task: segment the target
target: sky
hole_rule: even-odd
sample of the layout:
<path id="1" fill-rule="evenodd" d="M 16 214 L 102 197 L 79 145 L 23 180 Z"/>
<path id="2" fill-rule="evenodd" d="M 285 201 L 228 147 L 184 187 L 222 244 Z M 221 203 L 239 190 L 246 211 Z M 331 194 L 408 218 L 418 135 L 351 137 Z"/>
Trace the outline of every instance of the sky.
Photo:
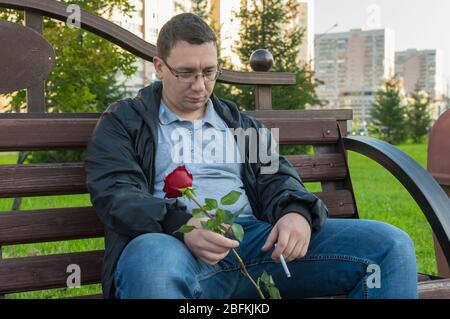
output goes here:
<path id="1" fill-rule="evenodd" d="M 396 51 L 401 51 L 412 48 L 423 49 L 442 49 L 443 60 L 444 86 L 450 79 L 450 0 L 314 0 L 314 33 L 335 32 L 340 32 L 358 28 L 369 29 L 389 28 L 395 32 L 395 39 Z M 337 22 L 337 27 L 331 28 Z"/>

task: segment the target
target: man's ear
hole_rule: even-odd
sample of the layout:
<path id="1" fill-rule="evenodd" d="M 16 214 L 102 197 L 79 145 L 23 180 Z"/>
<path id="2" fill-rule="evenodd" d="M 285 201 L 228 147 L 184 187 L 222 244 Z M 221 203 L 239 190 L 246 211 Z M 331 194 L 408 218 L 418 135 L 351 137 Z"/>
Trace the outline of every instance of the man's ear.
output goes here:
<path id="1" fill-rule="evenodd" d="M 162 78 L 163 73 L 162 69 L 163 63 L 162 59 L 156 56 L 153 57 L 153 62 L 155 70 L 159 78 Z"/>

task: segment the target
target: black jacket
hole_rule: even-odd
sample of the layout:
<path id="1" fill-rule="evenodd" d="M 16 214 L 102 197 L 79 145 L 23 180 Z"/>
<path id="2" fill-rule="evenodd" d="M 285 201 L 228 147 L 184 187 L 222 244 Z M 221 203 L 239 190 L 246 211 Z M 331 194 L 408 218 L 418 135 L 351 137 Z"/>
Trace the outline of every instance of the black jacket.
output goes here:
<path id="1" fill-rule="evenodd" d="M 162 93 L 162 82 L 157 82 L 139 91 L 135 99 L 127 99 L 112 104 L 102 115 L 88 143 L 86 158 L 87 187 L 91 196 L 91 201 L 105 229 L 105 252 L 102 276 L 103 293 L 105 298 L 114 298 L 114 272 L 118 258 L 129 241 L 140 234 L 156 232 L 164 232 L 183 240 L 182 234 L 171 234 L 188 220 L 191 216 L 182 203 L 175 199 L 163 199 L 153 197 L 155 169 L 154 163 L 157 141 L 158 112 Z M 278 173 L 269 175 L 260 174 L 261 163 L 249 163 L 247 154 L 243 172 L 243 184 L 255 216 L 274 225 L 281 216 L 292 211 L 302 214 L 311 223 L 313 233 L 319 229 L 329 214 L 322 201 L 312 194 L 306 191 L 302 182 L 296 171 L 285 158 L 281 155 Z M 254 118 L 240 112 L 235 104 L 212 95 L 211 97 L 215 110 L 230 128 L 260 128 L 264 125 Z"/>

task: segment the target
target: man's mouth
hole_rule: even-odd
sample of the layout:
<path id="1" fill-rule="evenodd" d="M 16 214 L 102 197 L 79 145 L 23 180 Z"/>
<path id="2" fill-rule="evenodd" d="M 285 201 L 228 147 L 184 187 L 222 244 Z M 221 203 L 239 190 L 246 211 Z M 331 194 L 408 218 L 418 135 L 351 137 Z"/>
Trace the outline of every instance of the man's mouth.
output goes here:
<path id="1" fill-rule="evenodd" d="M 195 103 L 202 102 L 204 101 L 204 97 L 187 97 L 186 99 L 190 102 Z"/>

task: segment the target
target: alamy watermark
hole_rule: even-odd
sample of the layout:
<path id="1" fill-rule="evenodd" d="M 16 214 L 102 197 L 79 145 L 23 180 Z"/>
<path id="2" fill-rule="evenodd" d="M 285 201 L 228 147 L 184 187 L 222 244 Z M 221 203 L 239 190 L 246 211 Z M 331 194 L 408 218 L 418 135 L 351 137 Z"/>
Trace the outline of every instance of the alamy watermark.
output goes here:
<path id="1" fill-rule="evenodd" d="M 81 9 L 79 5 L 71 4 L 67 6 L 66 12 L 71 14 L 68 17 L 66 22 L 69 28 L 80 28 L 81 26 Z"/>
<path id="2" fill-rule="evenodd" d="M 185 128 L 177 128 L 171 132 L 171 151 L 170 155 L 173 163 L 180 164 L 197 163 L 195 164 L 216 163 L 242 163 L 246 162 L 253 163 L 261 163 L 261 174 L 273 174 L 277 172 L 279 168 L 279 128 L 274 128 L 270 129 L 266 128 L 261 128 L 257 129 L 253 128 L 244 129 L 240 128 L 228 128 L 225 132 L 211 128 L 204 129 L 201 125 L 201 121 L 197 120 L 192 124 L 200 129 L 192 130 Z"/>
<path id="3" fill-rule="evenodd" d="M 71 274 L 67 277 L 66 284 L 68 288 L 80 288 L 81 286 L 81 269 L 79 265 L 77 264 L 69 264 L 66 269 L 66 273 L 67 273 Z"/>
<path id="4" fill-rule="evenodd" d="M 369 289 L 377 288 L 381 288 L 381 270 L 379 265 L 375 264 L 371 264 L 367 266 L 366 272 L 371 274 L 366 278 L 366 284 Z"/>
<path id="5" fill-rule="evenodd" d="M 375 4 L 372 4 L 368 6 L 366 10 L 367 16 L 366 24 L 367 28 L 372 29 L 377 29 L 381 28 L 381 9 L 379 5 Z"/>

